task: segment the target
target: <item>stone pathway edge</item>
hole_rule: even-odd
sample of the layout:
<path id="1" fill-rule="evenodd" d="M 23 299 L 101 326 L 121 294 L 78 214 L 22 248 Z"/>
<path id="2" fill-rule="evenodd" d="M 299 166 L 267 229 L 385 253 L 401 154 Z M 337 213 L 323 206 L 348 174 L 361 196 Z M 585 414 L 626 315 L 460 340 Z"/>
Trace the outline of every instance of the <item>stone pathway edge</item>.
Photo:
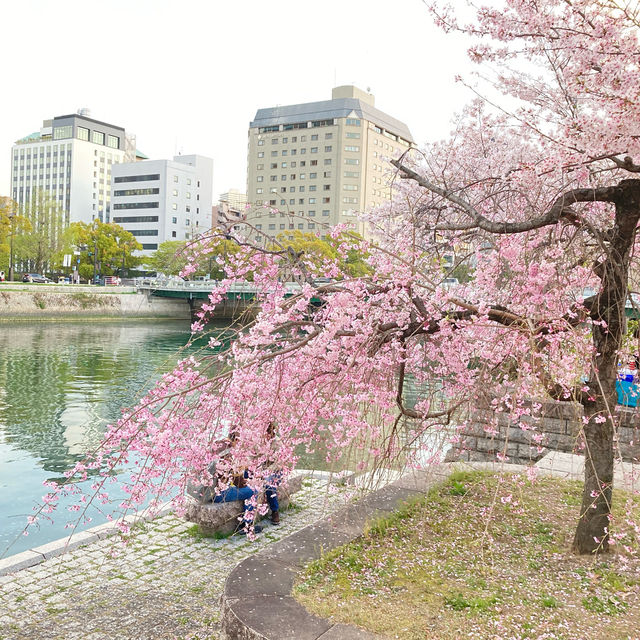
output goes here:
<path id="1" fill-rule="evenodd" d="M 51 558 L 62 555 L 79 547 L 85 546 L 106 538 L 119 532 L 118 526 L 114 520 L 65 537 L 4 558 L 0 559 L 0 577 L 31 567 Z M 153 511 L 145 510 L 125 517 L 122 521 L 130 526 L 140 522 L 168 515 L 173 512 L 172 506 L 168 503 Z"/>

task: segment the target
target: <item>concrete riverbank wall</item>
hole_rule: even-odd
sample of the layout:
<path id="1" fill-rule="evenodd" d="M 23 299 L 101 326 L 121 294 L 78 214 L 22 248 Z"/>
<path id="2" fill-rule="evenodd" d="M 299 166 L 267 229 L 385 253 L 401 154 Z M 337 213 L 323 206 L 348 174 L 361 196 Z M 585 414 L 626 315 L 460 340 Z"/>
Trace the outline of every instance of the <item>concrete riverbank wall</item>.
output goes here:
<path id="1" fill-rule="evenodd" d="M 516 422 L 509 413 L 497 412 L 489 404 L 475 408 L 469 424 L 460 435 L 460 441 L 449 450 L 446 457 L 447 462 L 462 460 L 478 462 L 495 461 L 497 456 L 507 456 L 509 462 L 515 464 L 528 464 L 538 461 L 551 451 L 556 451 L 580 454 L 584 453 L 584 441 L 582 435 L 582 406 L 576 403 L 564 402 L 547 402 L 542 407 L 540 420 L 536 422 L 525 416 Z M 616 410 L 617 428 L 616 454 L 628 462 L 640 462 L 640 409 L 618 406 Z M 532 427 L 523 429 L 517 422 L 529 423 Z"/>
<path id="2" fill-rule="evenodd" d="M 145 293 L 138 293 L 134 287 L 105 287 L 66 285 L 24 285 L 12 284 L 7 286 L 0 286 L 0 321 L 8 321 L 17 319 L 28 320 L 47 320 L 81 318 L 127 319 L 134 318 L 177 319 L 191 320 L 191 309 L 187 300 L 159 298 Z"/>

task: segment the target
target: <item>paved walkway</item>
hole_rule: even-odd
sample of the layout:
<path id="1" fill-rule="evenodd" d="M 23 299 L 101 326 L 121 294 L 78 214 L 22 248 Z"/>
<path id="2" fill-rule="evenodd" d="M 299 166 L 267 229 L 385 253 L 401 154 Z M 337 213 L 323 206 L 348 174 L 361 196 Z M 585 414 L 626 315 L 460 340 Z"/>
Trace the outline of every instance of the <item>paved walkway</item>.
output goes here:
<path id="1" fill-rule="evenodd" d="M 219 640 L 219 599 L 227 576 L 239 562 L 270 544 L 314 522 L 344 503 L 344 497 L 318 479 L 305 479 L 302 490 L 292 498 L 293 507 L 283 514 L 281 526 L 275 527 L 268 523 L 253 544 L 242 535 L 225 539 L 197 538 L 191 533 L 192 525 L 172 515 L 145 524 L 143 532 L 137 534 L 130 544 L 124 547 L 108 538 L 0 579 L 0 640 L 188 640 Z"/>

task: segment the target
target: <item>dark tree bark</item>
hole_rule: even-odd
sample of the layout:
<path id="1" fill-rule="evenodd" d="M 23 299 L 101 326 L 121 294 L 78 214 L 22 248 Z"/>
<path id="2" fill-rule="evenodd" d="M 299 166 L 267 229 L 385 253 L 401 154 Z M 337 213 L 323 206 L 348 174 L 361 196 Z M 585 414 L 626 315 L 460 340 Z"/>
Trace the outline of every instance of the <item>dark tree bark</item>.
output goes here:
<path id="1" fill-rule="evenodd" d="M 612 199 L 615 204 L 615 223 L 610 235 L 609 255 L 598 267 L 601 283 L 592 314 L 593 319 L 604 321 L 604 325 L 594 324 L 593 337 L 596 354 L 588 395 L 582 400 L 588 422 L 584 427 L 585 455 L 585 478 L 580 516 L 573 543 L 573 549 L 581 554 L 607 551 L 609 547 L 609 518 L 611 511 L 614 453 L 614 433 L 613 414 L 617 399 L 616 395 L 617 363 L 626 327 L 625 308 L 628 292 L 628 276 L 630 257 L 640 216 L 640 180 L 623 180 L 616 188 Z M 599 416 L 605 418 L 605 422 L 596 422 Z"/>
<path id="2" fill-rule="evenodd" d="M 606 255 L 594 270 L 600 279 L 600 287 L 595 299 L 588 304 L 591 318 L 596 321 L 593 326 L 593 340 L 596 354 L 592 363 L 588 392 L 572 395 L 582 403 L 587 420 L 583 430 L 585 449 L 585 475 L 581 510 L 572 548 L 580 554 L 607 552 L 609 548 L 609 523 L 612 501 L 614 452 L 614 412 L 617 401 L 616 387 L 618 359 L 626 329 L 625 307 L 628 295 L 628 280 L 631 254 L 640 217 L 640 179 L 623 180 L 618 185 L 589 189 L 575 189 L 562 194 L 543 215 L 523 221 L 502 223 L 489 220 L 478 212 L 463 198 L 464 189 L 449 191 L 430 181 L 404 165 L 401 160 L 391 161 L 398 169 L 402 178 L 413 180 L 423 188 L 453 204 L 459 213 L 463 213 L 467 221 L 451 224 L 444 220 L 430 230 L 462 230 L 479 229 L 492 234 L 515 234 L 554 225 L 565 223 L 584 228 L 586 232 L 597 236 Z M 615 205 L 615 218 L 613 226 L 605 232 L 596 232 L 577 216 L 573 206 L 589 202 L 607 202 Z M 527 327 L 518 317 L 492 310 L 489 319 L 502 324 Z M 543 380 L 550 394 L 558 399 L 566 398 L 564 390 L 558 395 L 552 393 L 554 386 L 553 381 Z"/>

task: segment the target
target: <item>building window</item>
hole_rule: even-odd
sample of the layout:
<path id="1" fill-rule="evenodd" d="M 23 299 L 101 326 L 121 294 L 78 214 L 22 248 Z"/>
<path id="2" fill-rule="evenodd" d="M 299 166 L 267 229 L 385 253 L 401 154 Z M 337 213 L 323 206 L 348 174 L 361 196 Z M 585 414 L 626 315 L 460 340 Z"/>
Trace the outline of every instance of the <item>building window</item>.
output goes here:
<path id="1" fill-rule="evenodd" d="M 327 166 L 332 164 L 332 160 L 331 158 L 327 158 L 325 159 L 324 160 L 324 165 Z"/>
<path id="2" fill-rule="evenodd" d="M 316 202 L 316 198 L 309 198 L 309 204 L 315 204 Z"/>
<path id="3" fill-rule="evenodd" d="M 323 190 L 326 191 L 331 189 L 331 185 L 329 184 L 324 184 L 323 186 Z"/>
<path id="4" fill-rule="evenodd" d="M 325 133 L 325 139 L 331 139 L 333 134 L 329 132 L 330 133 Z"/>
<path id="5" fill-rule="evenodd" d="M 191 179 L 189 178 L 187 178 L 187 185 L 191 185 Z"/>
<path id="6" fill-rule="evenodd" d="M 271 139 L 271 143 L 272 145 L 277 144 L 278 144 L 278 138 L 275 138 L 275 137 Z"/>
<path id="7" fill-rule="evenodd" d="M 258 142 L 258 146 L 262 146 L 264 145 L 264 141 L 263 139 L 259 139 Z"/>
<path id="8" fill-rule="evenodd" d="M 316 185 L 309 185 L 309 191 L 316 191 L 317 188 Z"/>
<path id="9" fill-rule="evenodd" d="M 287 156 L 288 154 L 288 150 L 283 150 L 282 152 L 282 156 Z"/>
<path id="10" fill-rule="evenodd" d="M 179 179 L 178 175 L 174 175 L 173 178 L 174 183 L 176 183 L 180 180 Z"/>
<path id="11" fill-rule="evenodd" d="M 346 120 L 346 124 L 350 126 L 361 126 L 361 121 L 360 119 L 348 118 Z"/>
<path id="12" fill-rule="evenodd" d="M 273 150 L 272 152 L 271 150 L 271 157 L 277 157 L 278 153 L 277 150 Z"/>
<path id="13" fill-rule="evenodd" d="M 332 151 L 332 147 L 331 145 L 327 145 L 326 147 L 325 145 L 324 151 L 327 153 Z"/>
<path id="14" fill-rule="evenodd" d="M 345 160 L 345 164 L 350 165 L 359 165 L 359 159 L 352 158 L 348 158 L 346 159 Z"/>
<path id="15" fill-rule="evenodd" d="M 118 197 L 125 196 L 131 196 L 148 195 L 159 194 L 159 188 L 142 188 L 140 189 L 136 189 L 118 190 L 114 191 L 114 196 Z M 95 188 L 95 182 L 94 185 Z"/>
<path id="16" fill-rule="evenodd" d="M 144 174 L 146 175 L 127 176 L 123 176 L 115 177 L 113 181 L 116 183 L 131 182 L 160 180 L 160 174 Z"/>
<path id="17" fill-rule="evenodd" d="M 118 224 L 123 223 L 137 223 L 158 222 L 159 218 L 158 216 L 131 216 L 129 217 L 114 217 L 113 222 Z"/>
<path id="18" fill-rule="evenodd" d="M 89 139 L 89 129 L 84 127 L 78 126 L 77 129 L 77 135 L 78 139 L 86 141 L 90 140 Z"/>
<path id="19" fill-rule="evenodd" d="M 185 225 L 188 226 L 191 224 L 190 219 L 186 219 L 185 221 Z"/>
<path id="20" fill-rule="evenodd" d="M 317 166 L 318 162 L 317 160 L 311 160 L 310 162 L 310 166 Z"/>
<path id="21" fill-rule="evenodd" d="M 172 205 L 172 210 L 177 210 L 177 205 L 178 204 L 174 203 Z"/>
<path id="22" fill-rule="evenodd" d="M 283 144 L 287 144 L 288 143 L 288 139 L 287 137 L 283 137 L 282 142 Z"/>
<path id="23" fill-rule="evenodd" d="M 177 224 L 177 217 L 173 216 L 172 218 L 172 222 L 173 224 Z"/>
<path id="24" fill-rule="evenodd" d="M 345 184 L 343 188 L 348 191 L 357 191 L 358 189 L 358 185 L 346 184 Z"/>
<path id="25" fill-rule="evenodd" d="M 348 146 L 345 146 L 344 150 L 348 152 L 358 152 L 360 151 L 360 147 L 358 146 L 346 145 Z"/>
<path id="26" fill-rule="evenodd" d="M 120 140 L 118 136 L 108 135 L 107 140 L 107 146 L 111 148 L 118 149 L 119 149 L 119 144 Z"/>
<path id="27" fill-rule="evenodd" d="M 174 231 L 172 231 L 172 238 L 176 238 L 177 237 L 177 233 L 174 229 Z"/>
<path id="28" fill-rule="evenodd" d="M 158 244 L 156 243 L 147 243 L 149 244 L 142 243 L 142 249 L 145 250 L 157 250 L 158 246 Z"/>
<path id="29" fill-rule="evenodd" d="M 311 147 L 310 151 L 313 155 L 313 153 L 317 153 L 318 152 L 318 148 L 316 147 Z"/>
<path id="30" fill-rule="evenodd" d="M 101 132 L 94 130 L 92 133 L 91 141 L 95 144 L 105 145 L 104 144 L 105 134 Z"/>
<path id="31" fill-rule="evenodd" d="M 148 229 L 146 230 L 130 230 L 130 234 L 131 233 L 135 236 L 157 236 L 158 234 L 158 230 L 156 229 Z"/>
<path id="32" fill-rule="evenodd" d="M 56 127 L 53 132 L 53 138 L 57 140 L 60 139 L 72 138 L 72 125 L 67 125 L 69 126 Z"/>
<path id="33" fill-rule="evenodd" d="M 127 203 L 123 203 L 113 204 L 113 210 L 130 209 L 159 208 L 159 202 L 147 202 Z"/>
<path id="34" fill-rule="evenodd" d="M 330 214 L 330 210 L 323 210 L 322 212 L 322 216 L 324 217 L 328 217 Z"/>
<path id="35" fill-rule="evenodd" d="M 323 197 L 322 202 L 325 203 L 329 203 L 330 201 L 330 197 Z"/>
<path id="36" fill-rule="evenodd" d="M 263 193 L 263 189 L 261 188 L 257 188 L 256 191 L 257 194 L 261 194 Z"/>
<path id="37" fill-rule="evenodd" d="M 287 168 L 287 162 L 282 162 L 281 164 L 281 168 Z"/>
<path id="38" fill-rule="evenodd" d="M 259 171 L 264 169 L 264 164 L 258 164 L 256 168 Z"/>
<path id="39" fill-rule="evenodd" d="M 264 152 L 262 151 L 261 150 L 258 154 L 258 158 L 264 158 Z"/>
<path id="40" fill-rule="evenodd" d="M 178 196 L 178 190 L 176 189 L 174 189 L 172 193 L 173 196 L 176 197 Z"/>
<path id="41" fill-rule="evenodd" d="M 308 212 L 308 216 L 311 217 L 315 217 L 316 215 L 316 211 L 314 210 L 309 210 Z"/>
<path id="42" fill-rule="evenodd" d="M 344 177 L 351 178 L 359 178 L 359 172 L 353 171 L 345 171 L 344 173 Z"/>
<path id="43" fill-rule="evenodd" d="M 317 134 L 313 134 L 312 136 L 311 134 L 311 141 L 315 141 L 318 140 L 318 136 Z"/>
<path id="44" fill-rule="evenodd" d="M 260 176 L 257 176 L 257 182 L 262 182 L 264 181 L 264 177 L 262 175 L 258 175 Z"/>
<path id="45" fill-rule="evenodd" d="M 191 198 L 191 192 L 187 192 L 186 194 L 186 198 L 189 199 Z"/>
<path id="46" fill-rule="evenodd" d="M 276 228 L 276 227 L 275 223 L 271 223 L 268 225 L 268 229 L 271 230 L 275 230 Z"/>
<path id="47" fill-rule="evenodd" d="M 343 200 L 344 203 L 353 204 L 357 204 L 358 200 L 357 198 L 353 197 L 344 197 Z"/>

